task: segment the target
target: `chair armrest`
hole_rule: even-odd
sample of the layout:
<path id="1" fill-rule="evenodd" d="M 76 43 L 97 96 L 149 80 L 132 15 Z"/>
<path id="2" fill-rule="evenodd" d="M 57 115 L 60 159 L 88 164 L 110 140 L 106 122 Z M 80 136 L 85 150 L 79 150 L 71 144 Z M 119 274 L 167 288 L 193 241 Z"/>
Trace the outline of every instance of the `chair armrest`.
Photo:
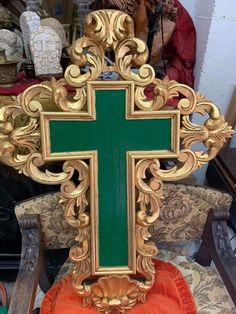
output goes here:
<path id="1" fill-rule="evenodd" d="M 196 261 L 203 265 L 209 265 L 212 259 L 216 266 L 233 301 L 236 307 L 236 258 L 234 254 L 230 243 L 227 226 L 227 221 L 229 218 L 229 214 L 224 211 L 211 209 L 209 213 L 202 237 L 203 242 L 198 255 Z"/>
<path id="2" fill-rule="evenodd" d="M 35 296 L 40 274 L 43 269 L 43 245 L 41 228 L 40 224 L 39 215 L 23 215 L 19 220 L 19 224 L 21 229 L 22 235 L 22 247 L 21 260 L 19 270 L 13 292 L 11 300 L 8 314 L 14 314 L 18 313 L 31 314 L 33 310 Z"/>

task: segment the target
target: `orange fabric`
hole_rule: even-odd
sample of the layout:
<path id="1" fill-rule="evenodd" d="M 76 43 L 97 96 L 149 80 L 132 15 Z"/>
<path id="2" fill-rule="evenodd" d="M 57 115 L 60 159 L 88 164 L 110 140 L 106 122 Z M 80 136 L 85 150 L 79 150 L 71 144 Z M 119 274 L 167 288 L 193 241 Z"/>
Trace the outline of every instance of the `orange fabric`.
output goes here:
<path id="1" fill-rule="evenodd" d="M 196 314 L 197 312 L 195 304 L 189 287 L 181 273 L 176 267 L 171 264 L 156 260 L 155 262 L 156 274 L 156 280 L 152 289 L 148 294 L 146 303 L 137 305 L 132 309 L 126 312 L 129 314 Z M 73 290 L 71 277 L 67 276 L 49 290 L 44 299 L 41 307 L 40 314 L 94 314 L 99 312 L 94 307 L 90 306 L 85 308 L 81 307 L 81 299 Z"/>

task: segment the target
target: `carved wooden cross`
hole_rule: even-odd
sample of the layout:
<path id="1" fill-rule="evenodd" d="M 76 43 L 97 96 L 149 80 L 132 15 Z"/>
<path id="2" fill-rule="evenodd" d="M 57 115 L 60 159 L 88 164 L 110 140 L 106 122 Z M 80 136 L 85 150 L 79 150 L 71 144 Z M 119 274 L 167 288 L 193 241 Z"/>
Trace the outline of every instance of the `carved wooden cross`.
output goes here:
<path id="1" fill-rule="evenodd" d="M 42 130 L 45 140 L 43 150 L 45 154 L 44 159 L 71 158 L 78 156 L 83 160 L 92 157 L 95 171 L 92 175 L 94 176 L 93 184 L 90 188 L 93 194 L 94 204 L 91 209 L 92 213 L 94 230 L 91 246 L 94 252 L 92 261 L 93 267 L 93 274 L 106 273 L 111 274 L 136 273 L 135 213 L 135 204 L 131 203 L 130 190 L 136 188 L 132 185 L 132 179 L 135 175 L 130 163 L 133 155 L 151 156 L 156 158 L 161 157 L 175 157 L 177 153 L 172 145 L 178 139 L 178 131 L 179 115 L 178 111 L 172 111 L 166 112 L 160 111 L 152 115 L 135 116 L 129 113 L 134 105 L 134 84 L 130 82 L 109 82 L 88 82 L 88 94 L 90 113 L 87 117 L 82 114 L 42 113 L 43 121 L 45 126 Z"/>

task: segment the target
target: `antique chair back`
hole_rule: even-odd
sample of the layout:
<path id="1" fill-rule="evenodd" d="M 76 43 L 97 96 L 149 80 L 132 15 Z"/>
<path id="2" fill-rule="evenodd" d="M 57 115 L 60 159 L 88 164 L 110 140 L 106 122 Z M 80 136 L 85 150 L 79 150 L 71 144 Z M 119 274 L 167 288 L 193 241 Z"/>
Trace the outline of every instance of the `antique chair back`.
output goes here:
<path id="1" fill-rule="evenodd" d="M 160 216 L 150 228 L 151 238 L 157 245 L 163 244 L 174 249 L 175 244 L 190 241 L 200 241 L 202 236 L 207 217 L 211 209 L 220 209 L 227 215 L 233 198 L 229 194 L 207 187 L 169 183 L 165 183 L 163 190 L 164 197 L 160 209 Z M 15 208 L 15 211 L 18 221 L 25 215 L 39 215 L 41 224 L 45 249 L 52 250 L 70 248 L 76 244 L 75 238 L 77 233 L 75 229 L 66 222 L 64 218 L 64 211 L 63 206 L 60 202 L 60 192 L 52 192 L 35 197 L 18 203 Z"/>
<path id="2" fill-rule="evenodd" d="M 0 109 L 0 156 L 2 161 L 38 182 L 46 184 L 61 184 L 59 202 L 63 207 L 66 222 L 75 229 L 75 242 L 70 251 L 70 259 L 75 264 L 73 274 L 73 286 L 78 295 L 83 298 L 84 305 L 93 303 L 99 311 L 108 312 L 114 310 L 120 312 L 130 309 L 140 301 L 145 302 L 145 298 L 155 282 L 155 269 L 152 259 L 158 253 L 155 244 L 149 241 L 151 236 L 149 229 L 158 218 L 163 197 L 163 182 L 177 181 L 184 178 L 213 158 L 233 131 L 225 122 L 217 107 L 203 96 L 197 94 L 189 87 L 167 79 L 157 81 L 153 68 L 145 63 L 148 57 L 148 51 L 144 42 L 134 36 L 133 19 L 123 12 L 112 10 L 102 10 L 90 13 L 86 19 L 85 35 L 74 43 L 71 50 L 72 65 L 67 68 L 64 78 L 57 81 L 53 78 L 49 81 L 32 86 L 16 97 L 12 103 Z M 108 294 L 109 303 L 104 304 L 95 291 L 112 282 L 112 288 L 104 293 Z M 190 117 L 194 112 L 209 115 L 203 126 L 192 123 Z M 100 81 L 100 75 L 108 71 L 114 71 L 119 75 L 119 79 L 114 81 Z M 34 270 L 31 258 L 34 254 L 31 247 L 24 254 L 29 257 L 26 264 L 22 266 L 26 270 Z M 49 111 L 41 105 L 40 99 L 42 95 L 55 105 L 55 111 Z M 108 48 L 114 50 L 115 60 L 112 66 L 107 65 L 105 56 Z M 121 295 L 116 295 L 117 285 L 122 287 L 123 291 L 136 290 L 124 299 Z M 192 151 L 192 145 L 201 142 L 206 146 L 206 151 Z M 145 93 L 145 87 L 153 85 L 153 99 L 148 98 Z M 62 165 L 61 172 L 53 172 L 51 166 L 54 161 Z M 168 168 L 163 168 L 163 160 L 174 159 L 174 165 Z M 176 98 L 176 107 L 169 109 L 168 104 L 172 98 Z M 70 94 L 68 86 L 73 87 L 76 93 Z M 66 246 L 71 244 L 71 239 L 65 238 Z M 30 232 L 26 241 L 34 236 Z M 63 241 L 63 233 L 58 241 Z M 96 278 L 91 284 L 90 278 Z"/>

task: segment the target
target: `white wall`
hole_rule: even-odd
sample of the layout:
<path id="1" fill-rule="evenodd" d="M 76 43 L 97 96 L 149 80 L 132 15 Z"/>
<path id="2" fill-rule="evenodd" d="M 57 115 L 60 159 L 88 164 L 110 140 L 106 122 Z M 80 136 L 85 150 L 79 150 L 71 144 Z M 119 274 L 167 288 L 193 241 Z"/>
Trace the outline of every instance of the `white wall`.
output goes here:
<path id="1" fill-rule="evenodd" d="M 234 35 L 236 31 L 236 0 L 230 0 L 224 1 L 220 0 L 180 0 L 180 1 L 188 11 L 192 17 L 197 31 L 197 46 L 195 72 L 195 89 L 205 94 L 219 106 L 224 114 L 227 112 L 229 104 L 236 81 L 236 36 Z"/>
<path id="2" fill-rule="evenodd" d="M 223 114 L 226 114 L 232 95 L 236 81 L 236 38 L 235 34 L 236 30 L 236 0 L 230 0 L 225 1 L 219 0 L 180 0 L 192 17 L 196 28 L 197 36 L 197 45 L 195 71 L 195 89 L 201 93 L 207 95 L 207 97 L 219 106 Z M 202 168 L 196 174 L 199 184 L 204 183 L 205 172 L 207 167 Z M 230 146 L 236 147 L 236 136 L 235 134 Z M 200 117 L 195 117 L 196 123 L 201 121 Z"/>
<path id="3" fill-rule="evenodd" d="M 180 0 L 181 3 L 192 17 L 194 16 L 195 4 L 197 0 Z"/>
<path id="4" fill-rule="evenodd" d="M 204 93 L 219 106 L 225 115 L 227 111 L 236 81 L 236 64 L 235 60 L 236 56 L 236 36 L 234 35 L 236 30 L 236 0 L 230 0 L 225 1 L 219 0 L 212 0 L 210 1 L 204 1 L 209 3 L 212 2 L 213 7 L 207 43 L 206 50 L 204 56 L 204 61 L 201 68 L 196 63 L 195 71 L 197 78 L 195 88 Z M 206 35 L 203 30 L 198 28 L 197 30 L 199 41 L 203 38 L 205 39 Z M 195 18 L 196 27 L 201 17 L 197 16 Z M 198 59 L 200 59 L 200 55 L 201 51 L 198 51 Z M 198 1 L 198 3 L 203 2 L 203 1 Z"/>

